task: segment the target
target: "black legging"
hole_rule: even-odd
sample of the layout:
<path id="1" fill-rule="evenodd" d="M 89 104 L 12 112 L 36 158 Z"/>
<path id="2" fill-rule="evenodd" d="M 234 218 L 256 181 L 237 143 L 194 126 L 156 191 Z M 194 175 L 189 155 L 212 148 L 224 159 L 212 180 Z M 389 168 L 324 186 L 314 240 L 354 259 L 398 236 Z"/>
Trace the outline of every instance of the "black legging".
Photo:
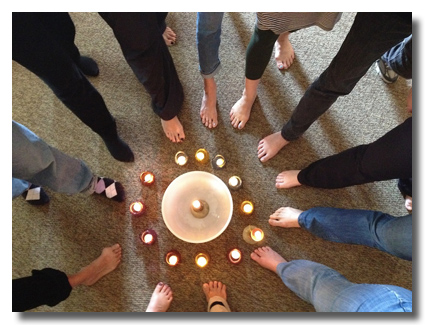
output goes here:
<path id="1" fill-rule="evenodd" d="M 302 170 L 298 175 L 298 180 L 301 184 L 314 187 L 331 189 L 344 187 L 378 181 L 394 179 L 408 179 L 412 177 L 412 118 L 410 117 L 402 123 L 374 142 L 369 144 L 354 147 L 337 154 L 318 160 Z"/>
<path id="2" fill-rule="evenodd" d="M 68 298 L 72 290 L 72 288 L 65 273 L 61 271 L 49 268 L 46 268 L 42 270 L 33 270 L 31 276 L 15 279 L 12 280 L 12 312 L 20 312 L 32 309 L 42 305 L 54 306 Z"/>

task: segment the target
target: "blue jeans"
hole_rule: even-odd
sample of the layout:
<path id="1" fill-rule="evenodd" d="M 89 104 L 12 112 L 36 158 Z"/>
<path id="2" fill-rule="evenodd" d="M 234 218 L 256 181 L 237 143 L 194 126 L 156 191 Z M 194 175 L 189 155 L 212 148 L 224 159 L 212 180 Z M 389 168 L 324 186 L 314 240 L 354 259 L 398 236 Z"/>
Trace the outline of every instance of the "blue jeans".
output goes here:
<path id="1" fill-rule="evenodd" d="M 221 68 L 219 56 L 219 48 L 221 40 L 221 26 L 224 13 L 222 12 L 217 13 L 207 12 L 197 12 L 197 18 L 196 31 L 198 52 L 199 66 L 200 72 L 204 79 L 213 78 Z"/>
<path id="2" fill-rule="evenodd" d="M 12 120 L 12 199 L 18 196 L 28 189 L 31 184 L 48 187 L 56 192 L 71 194 L 83 192 L 89 194 L 93 193 L 96 177 L 83 161 L 71 157 L 50 146 L 41 139 L 26 127 Z"/>
<path id="3" fill-rule="evenodd" d="M 312 304 L 317 312 L 412 312 L 412 291 L 397 286 L 376 284 L 358 284 L 350 282 L 342 275 L 338 272 L 324 265 L 310 261 L 304 260 L 293 260 L 293 261 L 281 263 L 277 266 L 277 272 L 286 286 L 302 299 Z"/>
<path id="4" fill-rule="evenodd" d="M 295 109 L 290 119 L 283 127 L 281 131 L 282 137 L 288 141 L 292 141 L 298 139 L 310 126 L 315 121 L 332 106 L 335 101 L 341 96 L 347 95 L 353 90 L 357 83 L 367 72 L 373 63 L 387 51 L 412 34 L 412 13 L 374 13 L 358 12 L 351 28 L 338 52 L 328 67 L 309 87 Z"/>
<path id="5" fill-rule="evenodd" d="M 382 212 L 365 210 L 351 209 L 327 208 L 317 207 L 305 211 L 301 213 L 298 219 L 299 225 L 316 236 L 333 242 L 363 245 L 375 248 L 406 260 L 412 260 L 412 215 L 408 215 L 400 217 L 394 217 Z"/>
<path id="6" fill-rule="evenodd" d="M 406 38 L 401 42 L 392 48 L 383 55 L 382 55 L 381 59 L 387 63 L 394 72 L 406 79 L 412 79 L 412 34 Z"/>

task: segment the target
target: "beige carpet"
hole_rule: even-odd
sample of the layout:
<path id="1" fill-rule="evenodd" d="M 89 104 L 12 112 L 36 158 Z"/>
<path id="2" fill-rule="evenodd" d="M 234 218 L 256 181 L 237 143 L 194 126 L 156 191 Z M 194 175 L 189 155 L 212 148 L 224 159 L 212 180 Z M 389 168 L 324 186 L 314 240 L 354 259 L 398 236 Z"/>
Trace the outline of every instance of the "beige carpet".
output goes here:
<path id="1" fill-rule="evenodd" d="M 126 203 L 116 203 L 103 198 L 60 194 L 46 189 L 51 198 L 50 204 L 42 207 L 30 206 L 20 197 L 12 201 L 13 232 L 12 278 L 30 275 L 32 269 L 51 267 L 73 274 L 97 257 L 103 248 L 118 242 L 123 248 L 122 262 L 116 270 L 91 287 L 77 287 L 68 299 L 54 307 L 41 306 L 34 311 L 72 312 L 136 312 L 145 311 L 155 285 L 161 280 L 172 287 L 174 299 L 169 310 L 173 312 L 202 312 L 206 310 L 206 302 L 201 286 L 205 281 L 218 280 L 227 285 L 229 304 L 234 312 L 313 312 L 313 307 L 293 294 L 274 273 L 262 268 L 248 256 L 257 246 L 246 243 L 242 237 L 242 230 L 249 224 L 258 225 L 265 233 L 264 245 L 268 245 L 288 259 L 309 259 L 335 268 L 353 282 L 394 284 L 412 290 L 412 263 L 371 248 L 327 242 L 315 237 L 303 230 L 275 228 L 268 225 L 268 216 L 281 206 L 288 206 L 303 209 L 319 206 L 380 210 L 397 216 L 405 214 L 404 203 L 394 180 L 335 190 L 325 190 L 303 187 L 280 191 L 274 187 L 276 177 L 282 170 L 302 168 L 318 159 L 357 145 L 372 142 L 406 119 L 405 100 L 410 83 L 400 78 L 395 84 L 385 85 L 372 67 L 349 96 L 342 98 L 307 131 L 302 139 L 290 144 L 269 162 L 262 164 L 256 156 L 258 142 L 266 135 L 278 131 L 287 120 L 308 86 L 327 66 L 336 53 L 351 25 L 355 14 L 345 12 L 331 33 L 315 27 L 301 30 L 291 35 L 296 57 L 294 64 L 287 72 L 279 72 L 272 58 L 261 82 L 250 120 L 244 130 L 235 130 L 230 124 L 229 113 L 232 106 L 240 97 L 243 89 L 245 51 L 255 23 L 255 13 L 225 13 L 220 54 L 223 70 L 217 75 L 219 126 L 213 130 L 206 129 L 200 121 L 199 112 L 204 85 L 198 71 L 196 40 L 196 13 L 169 13 L 167 23 L 178 35 L 177 44 L 170 49 L 185 92 L 184 105 L 179 117 L 185 129 L 186 139 L 182 144 L 172 144 L 163 133 L 159 119 L 151 110 L 149 97 L 126 63 L 111 30 L 97 13 L 71 13 L 77 32 L 76 43 L 82 53 L 96 60 L 100 68 L 100 76 L 89 79 L 102 95 L 112 115 L 116 118 L 120 134 L 135 153 L 135 163 L 121 163 L 112 158 L 100 138 L 72 114 L 40 79 L 16 63 L 12 62 L 13 119 L 25 125 L 51 145 L 74 157 L 84 160 L 96 174 L 113 178 L 122 182 L 126 189 Z M 243 180 L 243 188 L 232 194 L 235 207 L 231 222 L 222 235 L 210 242 L 199 244 L 187 243 L 177 238 L 167 228 L 161 216 L 161 202 L 168 185 L 179 175 L 196 170 L 210 172 L 226 182 L 231 175 L 239 175 Z M 222 154 L 228 161 L 226 168 L 216 171 L 209 165 L 201 166 L 195 163 L 194 152 L 203 146 L 213 155 Z M 143 247 L 136 237 L 145 228 L 154 228 L 160 236 L 154 247 Z M 134 219 L 127 210 L 131 202 L 141 197 L 148 207 L 145 217 Z M 182 264 L 172 269 L 164 262 L 163 255 L 171 249 L 178 249 L 182 255 Z M 241 247 L 244 262 L 236 266 L 228 264 L 225 253 L 232 246 Z M 142 188 L 138 178 L 140 172 L 149 169 L 158 177 L 152 188 Z M 201 270 L 192 260 L 197 251 L 206 251 L 211 257 L 210 265 Z M 253 200 L 256 208 L 252 216 L 242 216 L 236 207 L 245 199 Z M 174 162 L 174 155 L 181 149 L 190 156 L 188 165 L 179 168 Z"/>

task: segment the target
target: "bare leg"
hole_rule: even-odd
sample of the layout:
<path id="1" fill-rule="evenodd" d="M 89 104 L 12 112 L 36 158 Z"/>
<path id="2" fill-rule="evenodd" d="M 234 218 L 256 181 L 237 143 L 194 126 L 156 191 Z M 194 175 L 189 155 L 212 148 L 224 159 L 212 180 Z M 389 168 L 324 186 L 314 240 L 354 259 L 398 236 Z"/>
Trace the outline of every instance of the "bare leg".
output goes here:
<path id="1" fill-rule="evenodd" d="M 292 65 L 294 58 L 295 54 L 292 46 L 289 40 L 289 32 L 286 32 L 281 34 L 275 43 L 275 58 L 277 65 L 278 69 L 287 69 Z"/>
<path id="2" fill-rule="evenodd" d="M 156 287 L 152 295 L 148 306 L 146 312 L 166 312 L 168 309 L 173 299 L 172 292 L 171 288 L 166 284 L 159 282 Z"/>
<path id="3" fill-rule="evenodd" d="M 163 34 L 164 35 L 162 35 L 165 41 L 168 46 L 174 45 L 176 41 L 176 35 L 172 29 L 168 27 L 167 26 Z"/>
<path id="4" fill-rule="evenodd" d="M 217 125 L 217 114 L 216 101 L 217 103 L 216 92 L 217 92 L 216 85 L 214 78 L 204 79 L 204 93 L 201 106 L 200 113 L 201 119 L 203 124 L 209 128 L 215 128 Z"/>
<path id="5" fill-rule="evenodd" d="M 276 179 L 276 188 L 290 188 L 302 185 L 299 182 L 297 177 L 300 171 L 301 170 L 290 170 L 288 171 L 284 171 L 279 174 Z"/>
<path id="6" fill-rule="evenodd" d="M 161 118 L 161 123 L 164 131 L 167 137 L 173 142 L 181 142 L 184 140 L 185 136 L 183 128 L 177 116 L 176 116 L 170 120 L 166 121 L 162 119 Z"/>
<path id="7" fill-rule="evenodd" d="M 245 125 L 249 119 L 252 106 L 254 102 L 257 95 L 257 90 L 260 80 L 260 79 L 256 80 L 252 80 L 245 78 L 245 88 L 242 97 L 235 103 L 230 112 L 231 125 L 235 128 L 242 129 Z"/>
<path id="8" fill-rule="evenodd" d="M 262 247 L 255 249 L 253 253 L 251 253 L 251 258 L 255 261 L 261 266 L 274 272 L 277 273 L 277 265 L 283 262 L 287 262 L 285 259 L 269 247 L 267 245 L 266 247 Z"/>
<path id="9" fill-rule="evenodd" d="M 299 215 L 304 211 L 288 207 L 283 207 L 276 210 L 274 214 L 270 215 L 269 220 L 269 224 L 273 226 L 276 226 L 286 228 L 300 228 L 300 226 L 298 222 L 298 219 Z"/>
<path id="10" fill-rule="evenodd" d="M 69 282 L 72 288 L 82 284 L 85 285 L 90 286 L 97 282 L 101 278 L 107 274 L 111 272 L 117 267 L 121 260 L 121 252 L 122 250 L 119 244 L 114 245 L 103 249 L 101 255 L 89 265 L 85 267 L 79 272 L 73 275 L 68 276 Z"/>
<path id="11" fill-rule="evenodd" d="M 281 136 L 281 132 L 276 132 L 266 137 L 259 142 L 258 149 L 258 158 L 259 158 L 261 162 L 265 162 L 272 158 L 285 146 L 290 142 L 286 140 Z"/>

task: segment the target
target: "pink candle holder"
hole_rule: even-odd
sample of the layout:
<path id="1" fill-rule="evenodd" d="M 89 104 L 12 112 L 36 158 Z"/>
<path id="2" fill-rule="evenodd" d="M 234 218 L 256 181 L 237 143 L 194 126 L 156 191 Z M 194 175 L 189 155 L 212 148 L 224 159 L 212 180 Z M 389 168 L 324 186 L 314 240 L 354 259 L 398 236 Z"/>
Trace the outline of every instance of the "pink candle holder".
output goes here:
<path id="1" fill-rule="evenodd" d="M 146 245 L 151 245 L 155 243 L 157 239 L 157 235 L 155 231 L 151 229 L 147 229 L 149 230 L 146 230 L 139 235 L 139 237 L 142 243 Z"/>
<path id="2" fill-rule="evenodd" d="M 145 213 L 146 207 L 141 201 L 136 201 L 132 203 L 131 204 L 129 210 L 133 216 L 137 216 L 137 217 L 142 215 Z"/>
<path id="3" fill-rule="evenodd" d="M 179 264 L 181 261 L 181 256 L 179 252 L 175 250 L 171 250 L 173 251 L 170 251 L 166 254 L 165 259 L 166 263 L 171 266 L 175 266 Z"/>
<path id="4" fill-rule="evenodd" d="M 242 260 L 242 254 L 240 250 L 236 248 L 234 248 L 229 251 L 227 256 L 229 260 L 232 264 L 239 264 Z"/>

